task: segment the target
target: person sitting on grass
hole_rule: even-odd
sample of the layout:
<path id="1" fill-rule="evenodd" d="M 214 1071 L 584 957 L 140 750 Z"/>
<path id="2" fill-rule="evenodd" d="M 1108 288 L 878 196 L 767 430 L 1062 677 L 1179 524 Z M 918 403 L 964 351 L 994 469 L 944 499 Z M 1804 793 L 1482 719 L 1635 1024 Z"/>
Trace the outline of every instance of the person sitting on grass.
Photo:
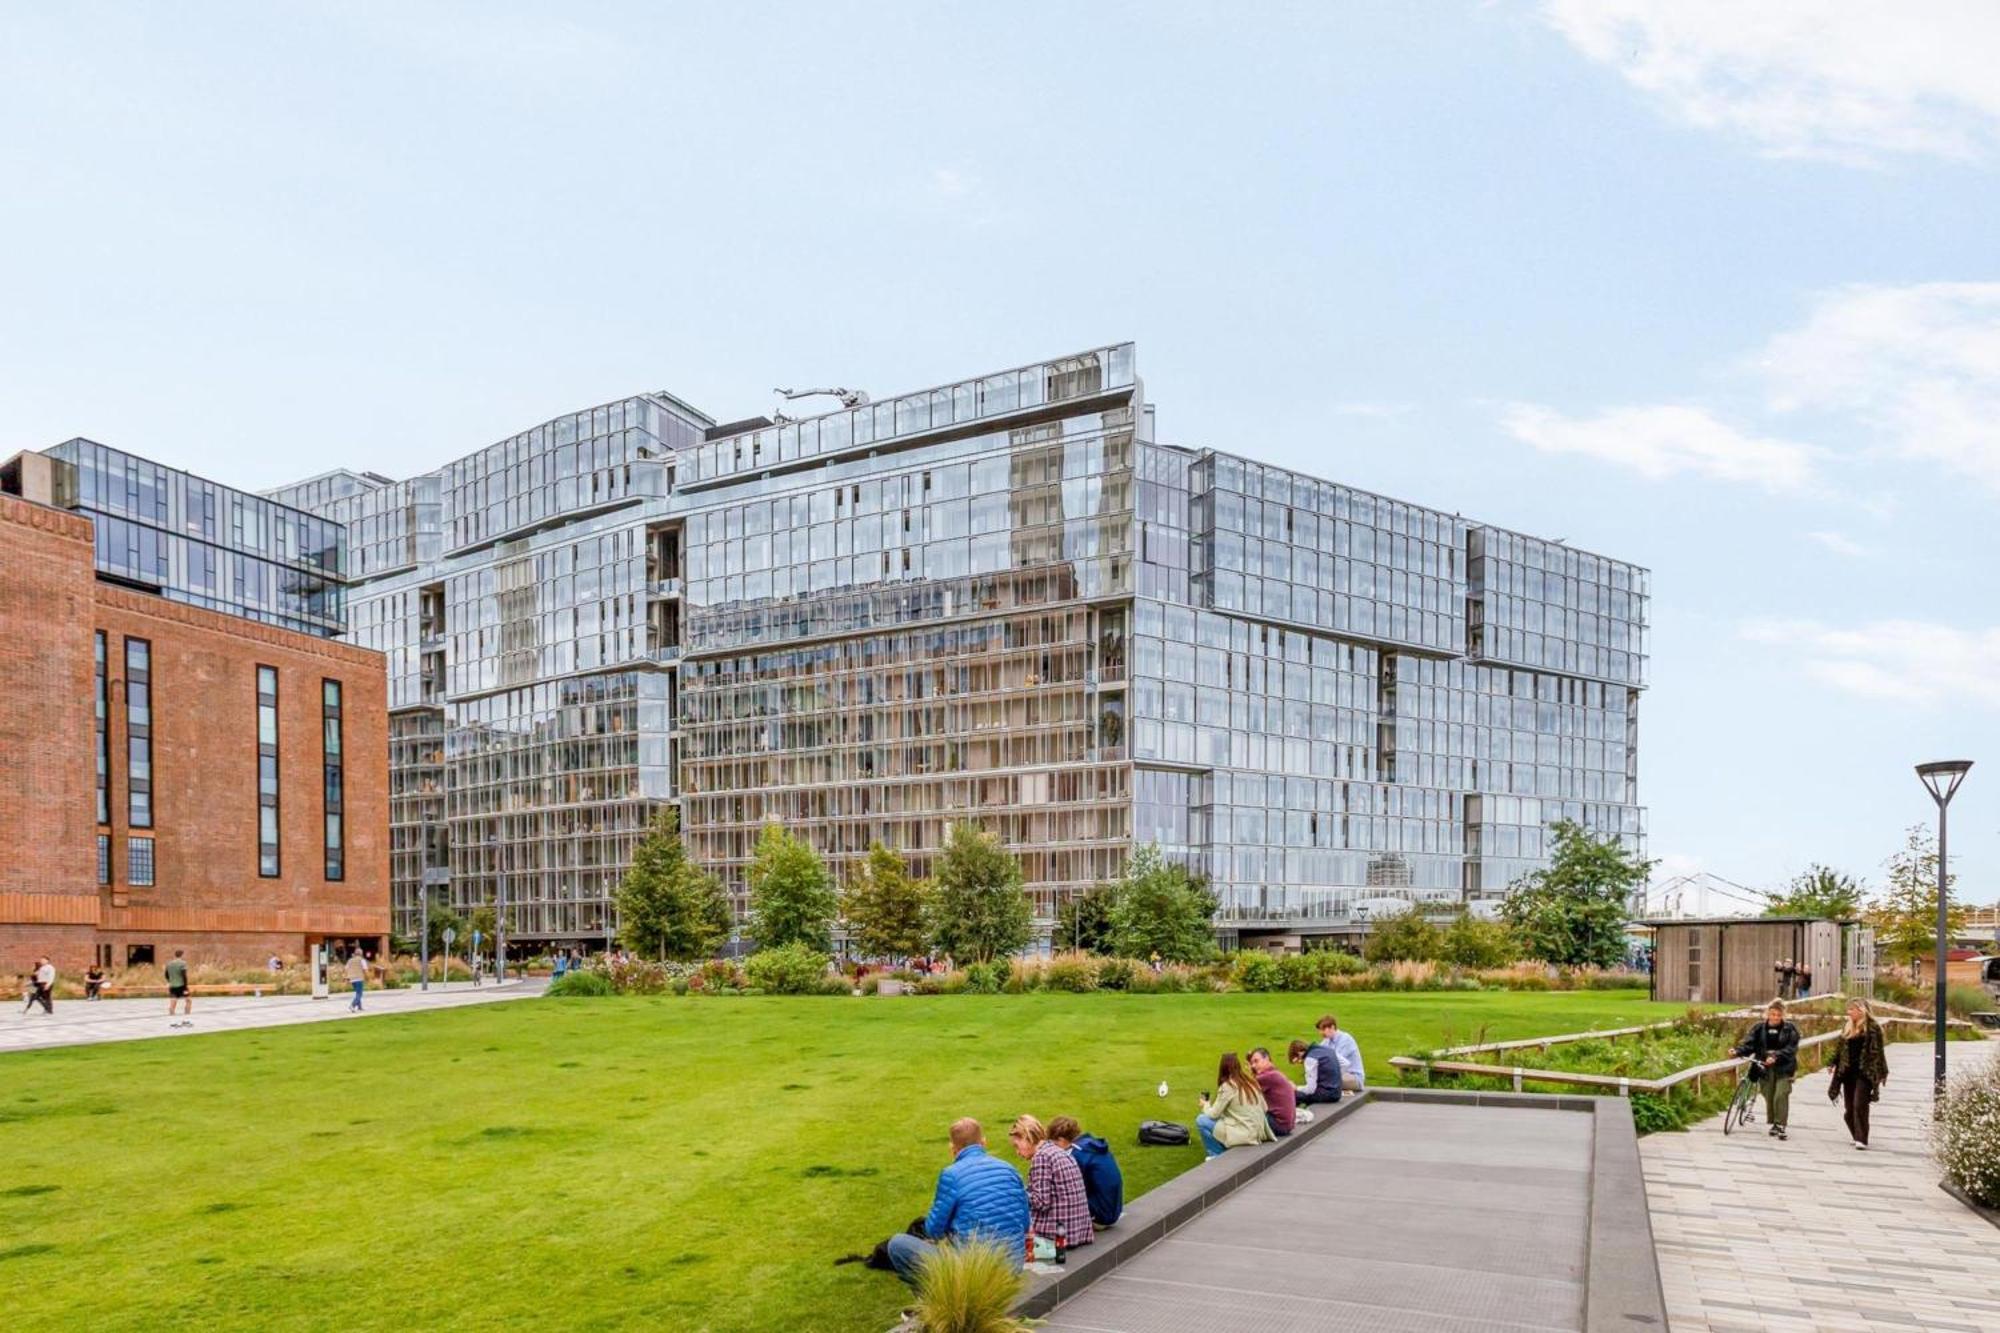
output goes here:
<path id="1" fill-rule="evenodd" d="M 1249 1052 L 1249 1064 L 1266 1102 L 1266 1114 L 1274 1136 L 1281 1138 L 1291 1135 L 1295 1127 L 1297 1089 L 1284 1074 L 1276 1069 L 1267 1048 L 1258 1047 Z"/>
<path id="2" fill-rule="evenodd" d="M 1030 1161 L 1027 1182 L 1031 1233 L 1069 1249 L 1090 1244 L 1094 1238 L 1094 1229 L 1081 1170 L 1071 1156 L 1049 1136 L 1040 1119 L 1026 1113 L 1017 1119 L 1009 1136 L 1016 1153 Z"/>
<path id="3" fill-rule="evenodd" d="M 1123 1194 L 1122 1173 L 1106 1141 L 1101 1137 L 1084 1134 L 1074 1117 L 1056 1116 L 1048 1124 L 1049 1137 L 1076 1162 L 1083 1180 L 1090 1214 L 1096 1229 L 1113 1227 L 1122 1214 Z"/>
<path id="4" fill-rule="evenodd" d="M 1235 1052 L 1225 1052 L 1220 1059 L 1215 1094 L 1201 1097 L 1201 1112 L 1194 1122 L 1210 1161 L 1219 1156 L 1227 1149 L 1271 1141 L 1275 1137 L 1266 1117 L 1266 1102 L 1257 1081 L 1244 1067 Z"/>
<path id="5" fill-rule="evenodd" d="M 1355 1038 L 1341 1029 L 1335 1016 L 1326 1013 L 1315 1023 L 1323 1045 L 1330 1047 L 1338 1058 L 1340 1067 L 1340 1086 L 1344 1092 L 1358 1092 L 1365 1088 L 1365 1079 L 1362 1057 Z"/>
<path id="6" fill-rule="evenodd" d="M 981 1124 L 968 1116 L 952 1123 L 949 1133 L 953 1161 L 939 1172 L 933 1204 L 923 1221 L 923 1237 L 902 1233 L 887 1242 L 888 1258 L 900 1278 L 914 1286 L 920 1268 L 941 1244 L 974 1241 L 996 1245 L 1017 1271 L 1022 1265 L 1030 1214 L 1027 1192 L 1018 1171 L 988 1154 Z"/>
<path id="7" fill-rule="evenodd" d="M 1309 1044 L 1301 1040 L 1293 1040 L 1288 1046 L 1288 1062 L 1296 1065 L 1303 1064 L 1306 1080 L 1296 1087 L 1296 1104 L 1306 1119 L 1312 1113 L 1305 1109 L 1313 1105 L 1338 1102 L 1341 1094 L 1342 1080 L 1338 1056 L 1334 1049 L 1325 1043 Z"/>

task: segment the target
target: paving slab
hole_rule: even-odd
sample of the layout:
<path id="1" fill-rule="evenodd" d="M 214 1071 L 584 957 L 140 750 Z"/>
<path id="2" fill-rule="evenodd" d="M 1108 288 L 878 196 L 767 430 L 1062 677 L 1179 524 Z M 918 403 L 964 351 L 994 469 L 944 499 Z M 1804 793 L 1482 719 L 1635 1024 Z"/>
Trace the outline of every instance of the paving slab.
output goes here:
<path id="1" fill-rule="evenodd" d="M 1759 1123 L 1748 1134 L 1722 1135 L 1718 1117 L 1682 1133 L 1656 1134 L 1640 1142 L 1647 1194 L 1671 1329 L 1676 1333 L 1787 1333 L 1791 1330 L 1990 1330 L 2000 1326 L 2000 1246 L 1989 1223 L 1940 1190 L 1923 1138 L 1930 1111 L 1932 1047 L 1924 1043 L 1895 1043 L 1886 1048 L 1892 1074 L 1873 1110 L 1870 1149 L 1854 1151 L 1824 1073 L 1803 1076 L 1792 1090 L 1790 1139 L 1777 1143 Z M 2000 1057 L 2000 1041 L 1951 1043 L 1947 1060 L 1954 1069 Z"/>
<path id="2" fill-rule="evenodd" d="M 1384 1101 L 1371 1104 L 1053 1311 L 1044 1326 L 1055 1333 L 1160 1333 L 1242 1327 L 1269 1330 L 1432 1330 L 1436 1333 L 1582 1329 L 1589 1252 L 1594 1116 L 1570 1111 Z"/>
<path id="3" fill-rule="evenodd" d="M 369 990 L 360 1014 L 349 1013 L 350 994 L 345 988 L 320 1001 L 307 996 L 194 997 L 193 1027 L 173 1027 L 183 1016 L 167 1017 L 165 999 L 57 1000 L 53 1017 L 37 1011 L 23 1015 L 18 1007 L 0 1020 L 0 1053 L 109 1042 L 162 1038 L 186 1038 L 219 1032 L 327 1021 L 359 1021 L 374 1017 L 509 1001 L 543 993 L 547 979 L 511 980 L 504 986 L 490 981 L 477 987 L 463 981 L 448 988 Z"/>

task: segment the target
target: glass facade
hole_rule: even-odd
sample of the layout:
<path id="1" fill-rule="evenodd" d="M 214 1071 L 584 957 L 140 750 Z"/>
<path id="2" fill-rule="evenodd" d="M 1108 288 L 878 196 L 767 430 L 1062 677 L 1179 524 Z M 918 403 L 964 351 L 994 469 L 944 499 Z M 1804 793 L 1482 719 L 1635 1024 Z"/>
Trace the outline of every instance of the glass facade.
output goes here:
<path id="1" fill-rule="evenodd" d="M 75 508 L 94 520 L 97 572 L 176 600 L 323 637 L 335 637 L 345 630 L 343 587 L 346 536 L 343 523 L 210 482 L 85 439 L 72 439 L 45 452 L 75 469 Z"/>
<path id="2" fill-rule="evenodd" d="M 280 872 L 281 861 L 280 820 L 280 770 L 278 696 L 278 672 L 274 667 L 259 665 L 256 670 L 259 859 L 258 874 L 264 877 L 276 877 Z"/>
<path id="3" fill-rule="evenodd" d="M 324 838 L 325 878 L 329 880 L 344 879 L 344 771 L 341 682 L 327 678 L 322 683 L 322 725 Z"/>
<path id="4" fill-rule="evenodd" d="M 128 752 L 127 756 L 128 824 L 134 828 L 150 828 L 153 823 L 153 749 L 151 741 L 152 708 L 150 658 L 150 641 L 127 636 L 124 640 L 126 709 Z"/>
<path id="5" fill-rule="evenodd" d="M 1622 563 L 1233 455 L 1156 443 L 1130 345 L 1118 345 L 807 418 L 717 426 L 668 395 L 647 395 L 560 418 L 404 483 L 337 473 L 283 493 L 348 525 L 351 637 L 390 656 L 393 855 L 399 929 L 413 930 L 425 817 L 448 825 L 452 899 L 462 908 L 501 901 L 516 939 L 594 939 L 610 928 L 609 895 L 652 811 L 678 802 L 690 851 L 737 895 L 758 828 L 782 819 L 845 871 L 878 838 L 926 871 L 955 820 L 993 827 L 1018 854 L 1043 921 L 1064 897 L 1119 874 L 1136 844 L 1152 841 L 1204 873 L 1219 894 L 1225 934 L 1344 922 L 1368 899 L 1490 897 L 1545 858 L 1548 823 L 1566 817 L 1640 846 L 1635 724 L 1646 659 L 1647 573 Z"/>

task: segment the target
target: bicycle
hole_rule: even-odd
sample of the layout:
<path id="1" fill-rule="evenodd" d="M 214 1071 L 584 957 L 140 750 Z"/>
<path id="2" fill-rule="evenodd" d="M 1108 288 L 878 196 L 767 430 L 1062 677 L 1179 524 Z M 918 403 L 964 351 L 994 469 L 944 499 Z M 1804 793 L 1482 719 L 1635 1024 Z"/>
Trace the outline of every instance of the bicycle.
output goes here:
<path id="1" fill-rule="evenodd" d="M 1754 1122 L 1758 1089 L 1758 1066 L 1753 1062 L 1745 1065 L 1731 1101 L 1724 1114 L 1723 1129 L 1725 1136 L 1732 1134 L 1734 1130 Z"/>

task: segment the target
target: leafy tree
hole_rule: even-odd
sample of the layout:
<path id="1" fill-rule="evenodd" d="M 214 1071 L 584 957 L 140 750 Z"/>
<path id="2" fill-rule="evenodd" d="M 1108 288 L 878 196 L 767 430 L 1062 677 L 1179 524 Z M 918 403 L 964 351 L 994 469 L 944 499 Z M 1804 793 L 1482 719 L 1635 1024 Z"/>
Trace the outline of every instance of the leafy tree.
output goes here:
<path id="1" fill-rule="evenodd" d="M 1369 962 L 1432 961 L 1440 956 L 1443 934 L 1425 915 L 1420 905 L 1413 903 L 1402 911 L 1372 922 L 1363 949 L 1363 955 Z"/>
<path id="2" fill-rule="evenodd" d="M 1529 956 L 1560 965 L 1616 966 L 1625 954 L 1624 928 L 1632 895 L 1646 880 L 1653 864 L 1625 850 L 1614 836 L 1599 840 L 1577 824 L 1564 820 L 1551 826 L 1555 847 L 1550 865 L 1517 879 L 1501 909 Z"/>
<path id="3" fill-rule="evenodd" d="M 1218 899 L 1181 864 L 1168 861 L 1154 843 L 1137 848 L 1117 886 L 1108 922 L 1112 951 L 1124 957 L 1149 959 L 1156 951 L 1165 962 L 1201 962 L 1215 955 L 1213 919 Z"/>
<path id="4" fill-rule="evenodd" d="M 825 954 L 831 947 L 831 923 L 839 907 L 833 878 L 815 849 L 774 822 L 766 824 L 759 837 L 747 876 L 751 911 L 750 929 L 760 949 L 773 949 L 796 941 Z"/>
<path id="5" fill-rule="evenodd" d="M 433 895 L 428 912 L 428 942 L 430 955 L 435 958 L 447 954 L 442 935 L 449 928 L 454 932 L 453 948 L 458 948 L 470 943 L 470 930 L 465 917 L 440 898 Z"/>
<path id="6" fill-rule="evenodd" d="M 1093 886 L 1083 894 L 1066 899 L 1059 907 L 1053 941 L 1057 947 L 1078 949 L 1096 954 L 1112 954 L 1111 915 L 1119 893 L 1120 881 Z"/>
<path id="7" fill-rule="evenodd" d="M 1505 923 L 1484 919 L 1463 911 L 1441 933 L 1437 957 L 1442 961 L 1459 967 L 1476 969 L 1506 966 L 1518 956 L 1518 944 Z"/>
<path id="8" fill-rule="evenodd" d="M 1020 865 L 991 834 L 981 832 L 965 821 L 954 824 L 938 864 L 934 888 L 926 912 L 932 946 L 961 962 L 982 962 L 1020 952 L 1031 939 L 1032 907 L 1023 889 Z"/>
<path id="9" fill-rule="evenodd" d="M 1892 961 L 1916 970 L 1924 960 L 1934 958 L 1938 903 L 1938 856 L 1932 831 L 1924 824 L 1909 827 L 1905 847 L 1888 861 L 1888 882 L 1883 895 L 1870 906 L 1866 918 L 1874 928 L 1877 944 Z M 1966 908 L 1952 903 L 1947 908 L 1948 935 L 1957 935 L 1965 929 Z M 1956 876 L 1947 872 L 1947 901 Z"/>
<path id="10" fill-rule="evenodd" d="M 901 857 L 878 841 L 872 844 L 865 859 L 852 875 L 841 898 L 841 910 L 856 950 L 866 957 L 899 958 L 922 952 L 925 942 L 923 911 L 929 886 L 911 876 Z"/>
<path id="11" fill-rule="evenodd" d="M 492 905 L 481 905 L 473 908 L 466 916 L 464 928 L 455 947 L 470 949 L 474 935 L 478 935 L 480 951 L 485 952 L 494 949 L 497 932 L 496 908 Z"/>
<path id="12" fill-rule="evenodd" d="M 1808 916 L 1850 920 L 1858 918 L 1861 911 L 1864 887 L 1853 878 L 1815 862 L 1792 879 L 1782 893 L 1766 893 L 1765 916 Z"/>
<path id="13" fill-rule="evenodd" d="M 635 954 L 664 960 L 689 961 L 711 956 L 729 931 L 732 916 L 719 881 L 689 860 L 679 836 L 675 812 L 669 807 L 658 813 L 635 851 L 633 861 L 615 892 L 620 943 Z"/>

